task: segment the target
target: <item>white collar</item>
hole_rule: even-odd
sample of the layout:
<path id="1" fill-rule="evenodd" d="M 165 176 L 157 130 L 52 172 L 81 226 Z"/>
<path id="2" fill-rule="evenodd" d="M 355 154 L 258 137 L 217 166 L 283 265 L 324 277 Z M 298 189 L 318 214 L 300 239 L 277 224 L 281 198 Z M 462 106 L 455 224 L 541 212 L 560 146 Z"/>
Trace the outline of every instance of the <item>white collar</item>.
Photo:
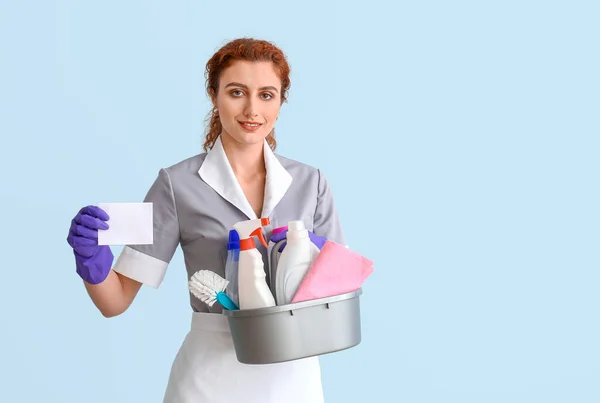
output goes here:
<path id="1" fill-rule="evenodd" d="M 225 199 L 234 205 L 250 219 L 258 218 L 245 196 L 228 160 L 222 145 L 221 136 L 218 136 L 213 148 L 209 150 L 198 172 L 201 178 L 219 194 Z M 276 206 L 286 193 L 292 181 L 292 177 L 281 164 L 269 146 L 266 140 L 264 140 L 264 156 L 266 171 L 266 181 L 262 213 L 261 217 L 265 218 L 270 216 Z"/>

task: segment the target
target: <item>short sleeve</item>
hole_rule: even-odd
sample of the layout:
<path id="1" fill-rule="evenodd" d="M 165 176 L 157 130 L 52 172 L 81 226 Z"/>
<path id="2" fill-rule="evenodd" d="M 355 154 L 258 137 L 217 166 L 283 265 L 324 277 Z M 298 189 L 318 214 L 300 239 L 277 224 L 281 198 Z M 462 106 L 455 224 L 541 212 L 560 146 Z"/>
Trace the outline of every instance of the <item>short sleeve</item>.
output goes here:
<path id="1" fill-rule="evenodd" d="M 180 240 L 179 226 L 172 184 L 168 172 L 161 168 L 155 181 L 149 190 L 144 200 L 153 204 L 153 243 L 146 245 L 125 245 L 117 261 L 113 270 L 123 275 L 155 288 L 159 287 L 163 280 L 168 266 L 175 252 Z"/>
<path id="2" fill-rule="evenodd" d="M 345 246 L 346 244 L 339 217 L 336 209 L 332 192 L 329 184 L 322 172 L 318 170 L 319 177 L 318 182 L 317 203 L 314 217 L 313 232 L 317 235 L 323 236 L 329 240 Z"/>

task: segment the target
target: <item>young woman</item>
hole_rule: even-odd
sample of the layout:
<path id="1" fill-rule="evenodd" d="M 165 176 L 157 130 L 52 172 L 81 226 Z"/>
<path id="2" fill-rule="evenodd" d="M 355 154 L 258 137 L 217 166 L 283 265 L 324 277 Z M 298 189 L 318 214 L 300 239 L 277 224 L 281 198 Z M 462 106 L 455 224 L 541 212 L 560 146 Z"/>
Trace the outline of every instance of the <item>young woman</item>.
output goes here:
<path id="1" fill-rule="evenodd" d="M 72 221 L 67 240 L 73 249 L 77 269 L 94 304 L 106 318 L 121 314 L 130 306 L 142 284 L 157 288 L 162 282 L 168 265 L 177 247 L 182 246 L 188 278 L 199 269 L 209 269 L 224 277 L 228 233 L 236 222 L 268 216 L 272 225 L 266 228 L 268 237 L 272 228 L 286 225 L 291 220 L 303 219 L 313 238 L 324 237 L 341 244 L 345 243 L 329 185 L 321 171 L 305 164 L 274 154 L 275 147 L 274 126 L 290 85 L 290 68 L 282 51 L 269 42 L 245 38 L 232 41 L 221 48 L 207 63 L 207 91 L 213 105 L 203 152 L 160 170 L 144 201 L 153 203 L 154 241 L 152 245 L 126 245 L 114 266 L 110 247 L 97 245 L 98 229 L 107 229 L 108 215 L 96 206 L 83 207 Z M 323 401 L 319 362 L 316 357 L 278 364 L 256 366 L 240 364 L 237 360 L 227 322 L 218 303 L 210 308 L 190 294 L 192 313 L 191 327 L 173 363 L 164 401 L 170 403 L 207 402 L 314 403 Z M 265 248 L 259 248 L 266 263 L 267 259 Z"/>

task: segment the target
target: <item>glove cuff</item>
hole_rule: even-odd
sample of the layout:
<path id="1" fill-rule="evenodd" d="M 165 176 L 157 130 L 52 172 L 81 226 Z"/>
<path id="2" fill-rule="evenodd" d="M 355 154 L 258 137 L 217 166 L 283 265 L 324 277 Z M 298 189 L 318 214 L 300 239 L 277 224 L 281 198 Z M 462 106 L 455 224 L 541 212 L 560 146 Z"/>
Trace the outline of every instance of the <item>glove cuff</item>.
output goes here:
<path id="1" fill-rule="evenodd" d="M 76 272 L 83 280 L 90 284 L 95 285 L 103 282 L 107 278 L 113 263 L 114 257 L 109 246 L 103 245 L 98 248 L 97 253 L 88 258 L 83 257 L 74 251 L 76 263 Z"/>

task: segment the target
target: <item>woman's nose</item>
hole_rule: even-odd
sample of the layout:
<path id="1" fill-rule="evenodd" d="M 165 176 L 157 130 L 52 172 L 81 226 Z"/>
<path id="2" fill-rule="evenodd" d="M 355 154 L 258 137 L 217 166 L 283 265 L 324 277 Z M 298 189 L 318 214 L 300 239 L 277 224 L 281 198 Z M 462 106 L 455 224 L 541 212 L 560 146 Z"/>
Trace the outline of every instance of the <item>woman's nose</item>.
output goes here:
<path id="1" fill-rule="evenodd" d="M 248 101 L 245 107 L 244 111 L 244 115 L 249 118 L 253 118 L 257 116 L 257 115 L 254 103 L 252 101 Z"/>

